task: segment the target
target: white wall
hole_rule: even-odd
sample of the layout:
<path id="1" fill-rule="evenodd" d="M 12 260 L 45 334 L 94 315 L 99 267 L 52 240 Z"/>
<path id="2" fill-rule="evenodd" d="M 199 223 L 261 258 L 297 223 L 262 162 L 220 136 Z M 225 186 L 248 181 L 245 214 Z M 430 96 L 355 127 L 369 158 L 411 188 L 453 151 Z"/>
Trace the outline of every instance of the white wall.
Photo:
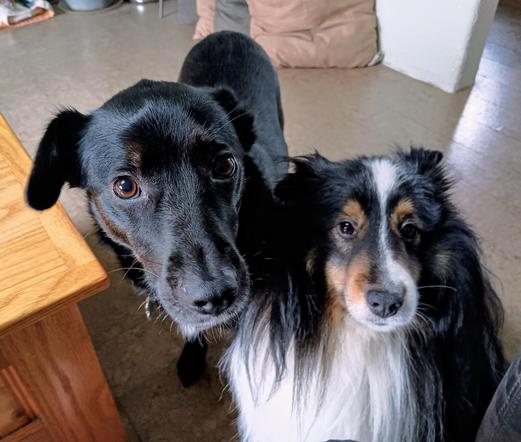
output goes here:
<path id="1" fill-rule="evenodd" d="M 473 84 L 487 35 L 494 16 L 498 0 L 376 0 L 376 8 L 379 24 L 381 50 L 384 56 L 383 63 L 396 70 L 418 79 L 435 85 L 448 92 L 454 92 Z"/>

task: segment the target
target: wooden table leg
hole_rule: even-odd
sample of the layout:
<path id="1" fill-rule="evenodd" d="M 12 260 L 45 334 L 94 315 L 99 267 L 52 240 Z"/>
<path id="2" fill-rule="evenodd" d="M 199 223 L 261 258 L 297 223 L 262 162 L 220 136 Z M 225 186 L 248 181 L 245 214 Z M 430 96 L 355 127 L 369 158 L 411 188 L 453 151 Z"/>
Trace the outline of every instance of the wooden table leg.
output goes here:
<path id="1" fill-rule="evenodd" d="M 118 442 L 126 439 L 123 427 L 110 391 L 98 361 L 91 341 L 77 305 L 72 303 L 60 310 L 29 326 L 13 331 L 0 339 L 0 362 L 3 366 L 4 380 L 15 385 L 10 386 L 29 413 L 38 418 L 34 422 L 42 421 L 51 441 L 91 441 Z"/>

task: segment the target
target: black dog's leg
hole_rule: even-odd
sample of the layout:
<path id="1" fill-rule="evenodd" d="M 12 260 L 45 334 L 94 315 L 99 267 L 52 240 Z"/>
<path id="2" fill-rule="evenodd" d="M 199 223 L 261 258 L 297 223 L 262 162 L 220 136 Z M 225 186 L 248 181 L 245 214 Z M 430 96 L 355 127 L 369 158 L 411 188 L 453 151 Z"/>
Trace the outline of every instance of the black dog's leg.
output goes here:
<path id="1" fill-rule="evenodd" d="M 206 367 L 206 356 L 208 347 L 207 342 L 204 336 L 201 336 L 200 338 L 193 341 L 186 342 L 182 352 L 177 363 L 177 373 L 184 387 L 189 387 L 198 381 L 204 372 Z"/>

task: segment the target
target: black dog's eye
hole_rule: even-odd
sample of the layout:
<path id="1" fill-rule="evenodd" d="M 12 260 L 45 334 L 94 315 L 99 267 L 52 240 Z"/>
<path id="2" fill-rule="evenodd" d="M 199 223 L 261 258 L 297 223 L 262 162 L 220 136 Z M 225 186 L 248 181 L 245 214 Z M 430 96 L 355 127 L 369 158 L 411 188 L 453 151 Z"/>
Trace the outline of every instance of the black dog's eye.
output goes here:
<path id="1" fill-rule="evenodd" d="M 229 154 L 223 154 L 216 157 L 214 161 L 213 168 L 213 174 L 214 178 L 219 179 L 227 179 L 232 177 L 235 173 L 237 169 L 237 163 L 233 155 Z"/>
<path id="2" fill-rule="evenodd" d="M 338 226 L 338 230 L 341 235 L 345 237 L 351 237 L 355 234 L 356 230 L 356 229 L 353 223 L 349 221 L 342 221 Z"/>
<path id="3" fill-rule="evenodd" d="M 404 223 L 400 228 L 400 233 L 403 239 L 409 241 L 415 239 L 417 235 L 418 231 L 417 227 L 411 223 Z"/>
<path id="4" fill-rule="evenodd" d="M 117 178 L 114 182 L 113 189 L 114 193 L 120 198 L 124 199 L 128 199 L 136 197 L 140 191 L 139 187 L 133 177 L 127 176 L 122 176 Z"/>

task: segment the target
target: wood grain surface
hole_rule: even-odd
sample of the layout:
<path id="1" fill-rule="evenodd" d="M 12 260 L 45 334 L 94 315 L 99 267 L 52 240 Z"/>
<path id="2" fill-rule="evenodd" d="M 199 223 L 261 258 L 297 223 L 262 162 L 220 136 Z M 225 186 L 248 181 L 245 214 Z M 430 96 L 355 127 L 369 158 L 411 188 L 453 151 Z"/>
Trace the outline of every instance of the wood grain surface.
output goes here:
<path id="1" fill-rule="evenodd" d="M 29 327 L 18 329 L 0 338 L 0 357 L 12 367 L 27 389 L 27 398 L 30 408 L 34 408 L 34 415 L 40 418 L 50 436 L 46 440 L 70 442 L 92 441 L 113 442 L 125 440 L 125 434 L 116 408 L 77 305 L 73 303 L 48 316 Z"/>
<path id="2" fill-rule="evenodd" d="M 63 209 L 59 204 L 43 212 L 34 211 L 27 206 L 24 200 L 24 189 L 31 166 L 31 160 L 3 117 L 0 114 L 0 328 L 0 337 L 16 327 L 21 327 L 38 320 L 47 314 L 56 311 L 67 303 L 74 302 L 108 287 L 108 277 Z"/>
<path id="3" fill-rule="evenodd" d="M 31 417 L 26 413 L 21 404 L 13 393 L 10 385 L 2 379 L 2 370 L 0 370 L 0 439 L 31 422 Z"/>
<path id="4" fill-rule="evenodd" d="M 1 439 L 2 442 L 48 442 L 52 441 L 51 436 L 49 433 L 46 425 L 40 421 L 35 421 L 23 427 L 19 430 Z"/>

